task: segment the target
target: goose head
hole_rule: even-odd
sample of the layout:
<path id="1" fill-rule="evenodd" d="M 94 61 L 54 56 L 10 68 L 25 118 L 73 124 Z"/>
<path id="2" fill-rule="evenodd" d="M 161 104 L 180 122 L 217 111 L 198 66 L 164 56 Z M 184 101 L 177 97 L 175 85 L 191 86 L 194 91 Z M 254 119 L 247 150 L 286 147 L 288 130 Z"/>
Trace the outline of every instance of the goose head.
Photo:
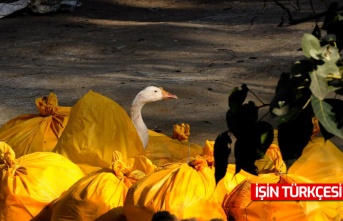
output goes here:
<path id="1" fill-rule="evenodd" d="M 177 96 L 170 93 L 166 91 L 161 87 L 152 86 L 148 86 L 143 90 L 138 93 L 135 98 L 132 104 L 133 105 L 137 105 L 149 103 L 162 100 L 171 99 L 177 99 Z"/>
<path id="2" fill-rule="evenodd" d="M 173 99 L 177 99 L 177 96 L 170 93 L 164 90 L 163 88 L 154 86 L 148 86 L 137 94 L 132 103 L 131 108 L 131 118 L 135 126 L 143 144 L 144 148 L 146 148 L 149 139 L 148 130 L 148 129 L 144 122 L 142 117 L 141 110 L 144 105 L 148 103 L 164 100 Z"/>

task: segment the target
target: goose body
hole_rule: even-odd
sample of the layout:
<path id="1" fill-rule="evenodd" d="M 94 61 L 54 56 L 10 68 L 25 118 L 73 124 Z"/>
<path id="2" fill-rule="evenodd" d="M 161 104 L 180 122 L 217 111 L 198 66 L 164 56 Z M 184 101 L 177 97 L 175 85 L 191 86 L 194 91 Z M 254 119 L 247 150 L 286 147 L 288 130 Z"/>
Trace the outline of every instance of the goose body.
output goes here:
<path id="1" fill-rule="evenodd" d="M 169 99 L 177 99 L 177 96 L 170 93 L 164 90 L 163 88 L 159 87 L 152 86 L 148 86 L 137 94 L 132 103 L 131 108 L 131 118 L 135 126 L 143 144 L 144 149 L 147 145 L 149 140 L 149 134 L 148 129 L 146 125 L 143 120 L 141 112 L 142 109 L 145 104 L 157 101 Z"/>

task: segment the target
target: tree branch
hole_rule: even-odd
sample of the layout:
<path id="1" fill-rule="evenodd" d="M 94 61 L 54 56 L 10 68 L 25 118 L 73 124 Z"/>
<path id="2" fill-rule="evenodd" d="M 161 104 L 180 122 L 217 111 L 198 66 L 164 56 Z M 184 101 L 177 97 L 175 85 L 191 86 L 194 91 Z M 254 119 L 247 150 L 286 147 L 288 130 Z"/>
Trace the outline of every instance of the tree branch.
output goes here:
<path id="1" fill-rule="evenodd" d="M 323 12 L 316 13 L 303 18 L 301 18 L 289 21 L 289 25 L 294 25 L 304 22 L 312 20 L 317 19 L 326 15 L 327 11 L 323 11 Z M 343 6 L 341 6 L 337 8 L 337 11 L 341 11 L 343 10 Z"/>
<path id="2" fill-rule="evenodd" d="M 285 11 L 287 12 L 289 19 L 290 22 L 293 21 L 293 18 L 290 10 L 282 4 L 277 0 L 272 0 Z"/>

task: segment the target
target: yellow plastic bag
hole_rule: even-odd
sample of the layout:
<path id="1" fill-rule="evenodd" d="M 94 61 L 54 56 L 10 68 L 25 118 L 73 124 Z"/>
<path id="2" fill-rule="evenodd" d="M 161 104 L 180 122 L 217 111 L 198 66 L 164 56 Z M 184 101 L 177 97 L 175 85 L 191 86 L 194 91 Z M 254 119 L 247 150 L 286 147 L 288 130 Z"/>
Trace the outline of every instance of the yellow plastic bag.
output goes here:
<path id="1" fill-rule="evenodd" d="M 79 220 L 86 221 L 103 220 L 105 221 L 110 220 L 115 221 L 120 219 L 124 216 L 123 211 L 123 206 L 128 190 L 132 185 L 131 178 L 125 176 L 131 173 L 137 176 L 137 172 L 132 171 L 134 160 L 130 158 L 128 161 L 124 162 L 120 153 L 116 152 L 113 158 L 113 162 L 110 169 L 104 169 L 88 175 L 77 182 L 52 205 L 52 212 L 51 221 L 70 221 Z M 142 177 L 136 177 L 136 180 L 141 178 L 146 175 L 141 172 Z"/>
<path id="2" fill-rule="evenodd" d="M 58 106 L 58 101 L 56 96 L 53 92 L 47 97 L 37 98 L 35 102 L 40 114 L 29 114 L 21 115 L 9 121 L 0 128 L 0 140 L 4 141 L 12 147 L 15 152 L 17 157 L 19 157 L 32 152 L 48 151 L 52 151 L 61 135 L 68 121 L 70 111 L 71 107 L 66 107 Z"/>
<path id="3" fill-rule="evenodd" d="M 255 161 L 255 165 L 257 169 L 257 173 L 259 174 L 266 173 L 285 173 L 287 172 L 287 168 L 282 158 L 281 152 L 278 145 L 277 145 L 273 143 L 270 146 L 267 150 L 263 158 Z"/>
<path id="4" fill-rule="evenodd" d="M 123 159 L 127 159 L 144 153 L 143 145 L 137 132 L 130 118 L 122 107 L 112 100 L 95 92 L 90 91 L 77 102 L 72 108 L 68 124 L 63 133 L 55 149 L 56 152 L 68 158 L 75 163 L 78 164 L 85 174 L 95 171 L 102 168 L 107 168 L 110 166 L 113 152 L 118 151 L 123 154 Z"/>
<path id="5" fill-rule="evenodd" d="M 294 174 L 300 175 L 310 179 L 317 183 L 343 183 L 343 155 L 342 151 L 335 146 L 330 140 L 325 141 L 323 137 L 312 137 L 311 139 L 303 151 L 301 157 L 296 160 L 289 169 L 288 172 Z"/>
<path id="6" fill-rule="evenodd" d="M 323 137 L 312 137 L 311 139 L 303 151 L 301 157 L 296 160 L 289 169 L 287 172 L 303 176 L 312 180 L 317 183 L 343 183 L 343 154 L 341 150 L 334 144 L 329 140 L 325 141 Z M 342 206 L 341 212 L 341 216 L 343 219 L 343 203 L 341 202 Z"/>
<path id="7" fill-rule="evenodd" d="M 255 176 L 243 170 L 242 169 L 239 173 L 235 174 L 235 169 L 236 165 L 234 164 L 229 164 L 227 167 L 227 171 L 225 175 L 218 183 L 215 189 L 213 196 L 212 195 L 213 200 L 217 202 L 218 204 L 222 205 L 225 195 L 227 195 L 232 192 L 232 190 L 242 182 Z"/>
<path id="8" fill-rule="evenodd" d="M 206 160 L 199 156 L 192 160 L 189 164 L 185 163 L 175 163 L 166 165 L 159 170 L 149 175 L 135 183 L 129 190 L 124 206 L 124 212 L 128 221 L 142 221 L 150 221 L 154 213 L 158 211 L 168 211 L 181 219 L 194 217 L 200 220 L 209 220 L 210 218 L 222 218 L 224 214 L 220 204 L 215 204 L 211 199 L 215 187 L 214 170 L 208 167 Z M 217 205 L 217 207 L 209 210 L 208 205 Z"/>
<path id="9" fill-rule="evenodd" d="M 132 170 L 137 170 L 141 171 L 146 174 L 149 174 L 156 171 L 158 168 L 157 166 L 153 164 L 151 160 L 146 157 L 142 155 L 139 155 L 132 158 L 133 160 L 133 165 Z"/>
<path id="10" fill-rule="evenodd" d="M 209 167 L 215 166 L 214 165 L 214 145 L 215 141 L 206 140 L 201 154 L 199 155 L 205 158 L 207 162 Z"/>
<path id="11" fill-rule="evenodd" d="M 187 162 L 188 157 L 193 157 L 198 155 L 202 153 L 203 147 L 199 145 L 185 141 L 180 141 L 177 139 L 173 139 L 163 134 L 159 133 L 149 130 L 149 142 L 145 150 L 145 156 L 151 160 L 155 165 L 159 166 L 163 166 L 164 164 L 176 162 Z"/>
<path id="12" fill-rule="evenodd" d="M 40 212 L 45 206 L 58 197 L 84 175 L 80 168 L 69 160 L 58 154 L 50 152 L 37 152 L 25 155 L 15 159 L 15 155 L 11 147 L 4 142 L 0 142 L 0 175 L 1 179 L 0 186 L 0 221 L 21 221 L 30 220 Z"/>
<path id="13" fill-rule="evenodd" d="M 340 203 L 335 201 L 251 201 L 251 191 L 250 189 L 251 183 L 312 183 L 310 180 L 300 176 L 292 174 L 287 174 L 279 176 L 274 174 L 263 174 L 256 177 L 249 178 L 242 182 L 224 198 L 223 205 L 225 211 L 227 215 L 228 219 L 233 219 L 237 221 L 270 221 L 274 220 L 291 221 L 316 221 L 335 220 L 339 220 L 340 214 Z"/>

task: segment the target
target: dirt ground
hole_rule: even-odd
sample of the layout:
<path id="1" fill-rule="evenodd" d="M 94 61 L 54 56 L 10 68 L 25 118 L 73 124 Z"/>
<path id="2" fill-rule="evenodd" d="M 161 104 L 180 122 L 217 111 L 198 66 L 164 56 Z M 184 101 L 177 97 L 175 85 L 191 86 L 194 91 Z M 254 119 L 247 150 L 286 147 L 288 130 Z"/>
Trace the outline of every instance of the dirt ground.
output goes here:
<path id="1" fill-rule="evenodd" d="M 20 114 L 37 112 L 34 102 L 35 98 L 48 95 L 51 90 L 57 94 L 60 106 L 73 106 L 89 89 L 98 92 L 114 100 L 129 112 L 132 100 L 139 91 L 149 85 L 161 86 L 168 91 L 179 96 L 178 100 L 156 102 L 143 107 L 143 118 L 150 129 L 156 128 L 168 135 L 172 134 L 172 126 L 176 123 L 189 123 L 191 127 L 190 141 L 202 145 L 208 140 L 214 140 L 219 133 L 226 130 L 225 115 L 228 108 L 227 101 L 229 91 L 245 82 L 265 103 L 270 103 L 279 75 L 284 71 L 288 71 L 293 62 L 302 58 L 301 41 L 303 34 L 312 32 L 315 22 L 311 21 L 291 26 L 277 27 L 283 10 L 271 1 L 167 0 L 86 0 L 73 12 L 61 12 L 45 15 L 38 15 L 17 13 L 0 20 L 0 98 L 0 125 Z M 301 1 L 301 11 L 297 12 L 291 7 L 289 1 L 281 1 L 293 10 L 295 17 L 304 17 L 311 12 L 308 1 Z M 314 0 L 317 11 L 321 11 L 324 7 L 319 0 Z M 248 98 L 258 102 L 252 95 Z"/>

